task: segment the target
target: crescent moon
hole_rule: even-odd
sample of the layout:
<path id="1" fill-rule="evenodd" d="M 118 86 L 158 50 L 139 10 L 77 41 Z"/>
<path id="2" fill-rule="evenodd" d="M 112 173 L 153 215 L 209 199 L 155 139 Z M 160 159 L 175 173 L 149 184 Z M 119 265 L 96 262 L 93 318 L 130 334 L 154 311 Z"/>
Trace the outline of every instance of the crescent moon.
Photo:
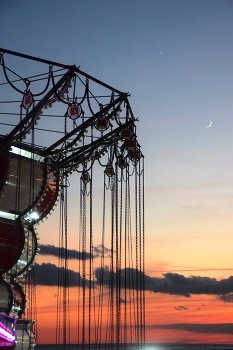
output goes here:
<path id="1" fill-rule="evenodd" d="M 210 128 L 212 125 L 212 121 L 209 122 L 211 123 L 207 126 L 205 127 Z"/>

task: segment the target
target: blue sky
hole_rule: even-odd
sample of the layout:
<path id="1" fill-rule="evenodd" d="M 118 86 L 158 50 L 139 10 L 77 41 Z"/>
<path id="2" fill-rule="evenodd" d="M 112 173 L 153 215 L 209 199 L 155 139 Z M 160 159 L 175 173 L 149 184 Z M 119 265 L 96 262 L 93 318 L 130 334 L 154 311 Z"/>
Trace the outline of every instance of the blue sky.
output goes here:
<path id="1" fill-rule="evenodd" d="M 76 64 L 80 69 L 122 91 L 131 92 L 130 102 L 135 115 L 139 120 L 137 131 L 146 162 L 146 224 L 148 252 L 147 257 L 148 272 L 157 276 L 176 266 L 186 266 L 186 275 L 190 275 L 190 267 L 197 267 L 193 274 L 213 276 L 217 278 L 229 277 L 229 271 L 219 272 L 218 267 L 226 269 L 231 266 L 233 238 L 232 233 L 233 221 L 232 217 L 233 195 L 233 158 L 232 154 L 233 142 L 233 100 L 232 96 L 233 86 L 233 2 L 229 0 L 122 0 L 115 1 L 103 0 L 82 1 L 76 0 L 45 0 L 24 1 L 0 0 L 0 47 L 67 64 Z M 214 266 L 217 270 L 201 272 L 201 268 L 210 268 Z M 42 229 L 42 244 L 47 236 Z M 210 128 L 206 128 L 211 120 L 213 124 Z M 150 252 L 151 245 L 155 249 Z"/>

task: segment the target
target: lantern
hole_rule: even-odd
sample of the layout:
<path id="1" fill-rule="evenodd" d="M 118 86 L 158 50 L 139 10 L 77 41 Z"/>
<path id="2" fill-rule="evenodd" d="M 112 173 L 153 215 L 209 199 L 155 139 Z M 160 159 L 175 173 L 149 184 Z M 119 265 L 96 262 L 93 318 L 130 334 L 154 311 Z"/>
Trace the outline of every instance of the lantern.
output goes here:
<path id="1" fill-rule="evenodd" d="M 107 165 L 109 166 L 106 166 L 105 172 L 108 177 L 112 177 L 114 174 L 114 170 L 112 165 Z"/>
<path id="2" fill-rule="evenodd" d="M 127 164 L 126 159 L 122 157 L 119 157 L 117 160 L 117 162 L 118 166 L 122 169 L 126 168 Z"/>
<path id="3" fill-rule="evenodd" d="M 120 133 L 120 136 L 124 139 L 130 139 L 132 137 L 133 133 L 131 129 L 127 128 L 123 129 L 122 129 Z"/>
<path id="4" fill-rule="evenodd" d="M 30 92 L 26 92 L 23 97 L 23 99 L 22 104 L 25 109 L 29 109 L 29 108 L 33 102 L 33 97 L 31 93 Z"/>
<path id="5" fill-rule="evenodd" d="M 84 183 L 88 183 L 90 180 L 90 176 L 88 172 L 84 172 L 82 175 L 82 177 L 81 177 Z"/>
<path id="6" fill-rule="evenodd" d="M 99 117 L 96 121 L 96 128 L 101 131 L 103 131 L 107 129 L 109 125 L 109 120 L 105 118 L 100 117 L 100 119 Z"/>
<path id="7" fill-rule="evenodd" d="M 135 139 L 131 139 L 129 140 L 125 140 L 125 148 L 129 151 L 134 150 L 136 148 L 137 144 L 137 143 Z"/>
<path id="8" fill-rule="evenodd" d="M 129 154 L 129 158 L 133 161 L 136 161 L 140 159 L 141 157 L 141 151 L 138 149 L 136 149 L 132 151 L 129 151 L 128 156 Z"/>
<path id="9" fill-rule="evenodd" d="M 78 104 L 74 104 L 68 107 L 68 116 L 73 120 L 77 119 L 81 114 L 81 108 Z"/>

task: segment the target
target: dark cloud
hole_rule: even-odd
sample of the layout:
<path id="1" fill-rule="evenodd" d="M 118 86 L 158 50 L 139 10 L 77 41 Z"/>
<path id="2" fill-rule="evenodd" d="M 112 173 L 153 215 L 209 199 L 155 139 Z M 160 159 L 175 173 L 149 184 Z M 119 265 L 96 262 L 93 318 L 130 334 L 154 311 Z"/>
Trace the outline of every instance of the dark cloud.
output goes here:
<path id="1" fill-rule="evenodd" d="M 174 324 L 156 325 L 148 326 L 148 328 L 158 329 L 181 330 L 198 333 L 203 333 L 224 334 L 229 334 L 233 335 L 233 323 L 222 323 L 220 324 Z"/>
<path id="2" fill-rule="evenodd" d="M 163 278 L 159 278 L 153 279 L 155 283 L 159 281 L 161 290 L 166 293 L 172 294 L 181 295 L 188 297 L 192 294 L 199 294 L 216 295 L 227 294 L 233 292 L 233 277 L 231 276 L 227 279 L 223 279 L 219 281 L 214 278 L 195 276 L 186 277 L 182 275 L 175 273 L 166 273 Z M 157 292 L 156 288 L 153 291 Z"/>
<path id="3" fill-rule="evenodd" d="M 105 267 L 106 268 L 95 268 L 95 285 L 99 285 L 102 284 L 107 286 L 111 285 L 115 287 L 117 283 L 122 288 L 132 289 L 141 288 L 145 285 L 145 290 L 157 293 L 169 294 L 173 295 L 189 297 L 193 294 L 198 295 L 216 295 L 218 299 L 228 303 L 233 302 L 233 276 L 231 276 L 227 279 L 223 279 L 219 281 L 214 278 L 195 276 L 186 277 L 175 273 L 165 273 L 162 278 L 148 276 L 137 270 L 132 268 L 121 269 L 118 273 L 115 272 L 112 274 L 109 268 Z M 54 286 L 58 284 L 58 276 L 62 281 L 62 277 L 64 274 L 64 269 L 50 263 L 44 263 L 40 265 L 35 263 L 35 268 L 36 284 L 41 285 Z M 67 275 L 69 286 L 83 286 L 83 281 L 80 273 L 69 269 Z M 185 310 L 185 306 L 177 306 L 176 310 Z M 86 278 L 86 286 L 88 287 L 90 282 Z"/>
<path id="4" fill-rule="evenodd" d="M 108 285 L 109 281 L 115 285 L 117 281 L 124 287 L 132 289 L 145 283 L 145 289 L 155 293 L 161 293 L 189 297 L 193 294 L 200 295 L 200 294 L 213 295 L 226 295 L 233 292 L 233 276 L 231 276 L 227 279 L 223 279 L 219 281 L 214 278 L 195 276 L 186 277 L 176 273 L 165 273 L 162 278 L 148 276 L 139 271 L 136 271 L 136 269 L 130 268 L 120 270 L 117 275 L 115 272 L 112 277 L 109 268 L 97 268 L 95 271 L 95 276 L 98 284 L 102 283 Z"/>
<path id="5" fill-rule="evenodd" d="M 53 245 L 45 245 L 41 244 L 40 247 L 40 254 L 43 255 L 50 255 L 58 257 L 60 256 L 63 257 L 65 256 L 65 250 L 64 248 L 60 248 Z M 80 251 L 69 249 L 67 249 L 67 258 L 69 259 L 86 260 L 90 259 L 91 254 L 88 252 L 84 252 L 84 253 Z M 93 252 L 92 257 L 94 258 L 101 257 L 102 252 L 103 252 L 105 257 L 109 256 L 110 250 L 102 245 L 94 246 L 93 247 Z"/>
<path id="6" fill-rule="evenodd" d="M 44 263 L 40 265 L 39 264 L 35 264 L 35 281 L 36 285 L 57 286 L 58 284 L 58 280 L 62 281 L 63 280 L 62 276 L 64 276 L 64 268 L 59 268 L 55 265 L 50 263 Z M 83 282 L 83 280 L 79 273 L 72 270 L 68 270 L 67 273 L 67 284 L 71 287 L 78 286 L 82 286 Z M 86 285 L 88 286 L 89 281 L 86 281 Z M 61 285 L 63 285 L 62 282 Z"/>
<path id="7" fill-rule="evenodd" d="M 41 243 L 40 248 L 40 254 L 43 255 L 50 255 L 58 257 L 60 256 L 63 257 L 65 256 L 65 249 L 63 248 L 60 249 L 60 248 L 53 245 L 42 245 Z M 70 259 L 86 260 L 90 258 L 90 253 L 87 252 L 85 253 L 80 252 L 76 250 L 67 249 L 67 258 Z"/>

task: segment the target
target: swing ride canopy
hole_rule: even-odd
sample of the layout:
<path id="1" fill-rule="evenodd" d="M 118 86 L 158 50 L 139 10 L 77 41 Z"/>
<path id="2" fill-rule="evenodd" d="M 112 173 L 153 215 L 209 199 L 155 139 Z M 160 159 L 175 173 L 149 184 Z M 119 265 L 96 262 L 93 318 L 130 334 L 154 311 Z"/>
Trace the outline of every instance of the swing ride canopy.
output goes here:
<path id="1" fill-rule="evenodd" d="M 16 334 L 18 344 L 34 345 L 32 300 L 30 300 L 30 311 L 26 310 L 26 291 L 32 295 L 35 291 L 35 280 L 30 273 L 23 277 L 35 262 L 35 258 L 39 251 L 38 238 L 34 226 L 39 223 L 52 212 L 60 194 L 61 196 L 61 210 L 64 220 L 64 234 L 60 249 L 67 252 L 67 177 L 73 173 L 80 174 L 80 245 L 78 249 L 82 252 L 82 265 L 80 270 L 82 295 L 80 337 L 80 341 L 83 345 L 91 342 L 91 329 L 98 324 L 94 342 L 103 342 L 104 336 L 100 333 L 102 316 L 92 315 L 91 301 L 97 297 L 94 286 L 99 285 L 99 308 L 103 307 L 103 289 L 108 288 L 109 302 L 108 306 L 109 318 L 104 327 L 106 331 L 105 342 L 118 344 L 130 342 L 145 343 L 145 338 L 144 215 L 144 159 L 137 137 L 137 120 L 134 116 L 128 99 L 130 94 L 122 92 L 87 74 L 74 65 L 67 65 L 7 50 L 0 48 L 0 292 L 0 317 L 5 320 L 12 316 L 14 321 L 6 332 L 14 343 Z M 111 241 L 109 269 L 105 268 L 104 239 L 102 235 L 102 249 L 100 266 L 93 268 L 92 206 L 92 182 L 94 163 L 103 168 L 104 180 L 103 228 L 106 210 L 106 190 L 110 192 Z M 67 344 L 67 276 L 67 253 L 62 254 L 63 282 L 63 318 L 62 343 Z M 134 175 L 134 211 L 131 206 L 130 182 Z M 91 227 L 88 234 L 86 212 L 89 205 Z M 89 245 L 90 263 L 87 262 L 87 241 Z M 56 340 L 59 344 L 61 337 L 58 333 Z M 22 338 L 27 332 L 28 340 Z M 132 225 L 133 212 L 136 218 Z M 88 306 L 88 317 L 84 315 Z M 87 205 L 87 195 L 91 198 Z M 30 321 L 24 322 L 25 317 Z M 133 323 L 136 325 L 133 332 Z"/>

